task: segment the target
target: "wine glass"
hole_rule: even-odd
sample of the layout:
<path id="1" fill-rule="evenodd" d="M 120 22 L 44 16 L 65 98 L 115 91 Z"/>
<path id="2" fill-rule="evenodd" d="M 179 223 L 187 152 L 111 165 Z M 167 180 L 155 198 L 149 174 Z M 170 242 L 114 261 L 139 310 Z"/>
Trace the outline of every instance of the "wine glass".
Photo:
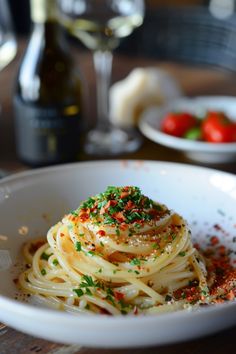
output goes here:
<path id="1" fill-rule="evenodd" d="M 0 0 L 0 71 L 3 69 L 12 61 L 16 54 L 17 48 L 16 42 L 12 27 L 11 18 L 8 6 L 8 2 L 5 0 Z M 0 178 L 5 176 L 6 174 L 7 176 L 7 171 L 0 169 Z M 1 113 L 1 104 L 0 106 L 0 115 Z"/>
<path id="2" fill-rule="evenodd" d="M 133 130 L 125 130 L 115 126 L 110 122 L 109 115 L 109 90 L 112 67 L 113 51 L 120 43 L 121 38 L 129 36 L 135 28 L 142 24 L 144 15 L 144 4 L 143 0 L 60 0 L 59 2 L 63 17 L 64 23 L 71 33 L 83 42 L 83 44 L 93 52 L 93 57 L 96 76 L 97 96 L 97 122 L 95 128 L 88 133 L 85 145 L 85 149 L 87 153 L 95 155 L 114 155 L 134 151 L 140 146 L 141 140 L 140 135 Z"/>

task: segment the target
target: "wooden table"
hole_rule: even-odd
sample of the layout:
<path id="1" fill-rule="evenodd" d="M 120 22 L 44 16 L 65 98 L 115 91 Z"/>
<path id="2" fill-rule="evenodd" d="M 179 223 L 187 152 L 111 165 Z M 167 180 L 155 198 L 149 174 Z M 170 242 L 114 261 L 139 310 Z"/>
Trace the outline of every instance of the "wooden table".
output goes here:
<path id="1" fill-rule="evenodd" d="M 68 353 L 115 354 L 122 353 L 126 354 L 131 353 L 143 354 L 156 353 L 162 354 L 187 353 L 198 354 L 202 353 L 215 354 L 229 353 L 233 351 L 234 347 L 236 332 L 236 327 L 209 337 L 188 342 L 174 345 L 155 348 L 147 348 L 132 350 L 111 350 L 107 349 L 101 350 L 82 348 L 79 346 L 66 346 L 50 342 L 32 337 L 0 324 L 0 354 L 52 353 L 56 354 L 63 353 Z M 159 66 L 165 68 L 178 80 L 186 94 L 191 96 L 196 95 L 214 94 L 219 95 L 236 95 L 236 79 L 235 75 L 219 70 L 198 68 L 172 63 L 158 63 L 152 60 L 141 58 L 134 58 L 117 55 L 114 61 L 113 76 L 114 81 L 118 80 L 126 76 L 132 68 L 139 66 Z M 0 100 L 2 107 L 2 111 L 0 121 L 0 169 L 6 169 L 12 173 L 30 168 L 21 163 L 17 158 L 15 151 L 14 132 L 12 108 L 12 96 L 14 84 L 14 80 L 22 53 L 25 45 L 25 41 L 20 41 L 17 57 L 7 68 L 0 73 Z M 144 139 L 144 143 L 141 149 L 135 153 L 118 157 L 122 158 L 160 160 L 179 162 L 188 164 L 192 162 L 181 153 L 161 146 Z M 82 73 L 88 85 L 89 92 L 95 92 L 94 75 L 92 62 L 90 54 L 75 50 L 75 57 L 78 61 Z M 234 163 L 217 165 L 212 165 L 211 167 L 230 172 L 236 173 L 236 160 Z M 89 107 L 94 107 L 94 98 L 91 93 L 88 98 L 90 102 Z M 87 112 L 87 116 L 94 117 L 95 111 Z M 81 160 L 91 160 L 91 157 L 83 155 Z"/>

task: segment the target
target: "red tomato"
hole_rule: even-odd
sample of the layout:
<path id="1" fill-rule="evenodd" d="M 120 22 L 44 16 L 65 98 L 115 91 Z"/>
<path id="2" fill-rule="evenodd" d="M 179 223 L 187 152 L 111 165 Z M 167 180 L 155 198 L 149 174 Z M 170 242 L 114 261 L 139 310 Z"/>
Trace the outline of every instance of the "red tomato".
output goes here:
<path id="1" fill-rule="evenodd" d="M 164 118 L 161 125 L 161 129 L 164 133 L 178 137 L 182 137 L 188 130 L 194 127 L 197 123 L 197 119 L 192 115 L 186 112 L 178 113 L 169 112 Z"/>
<path id="2" fill-rule="evenodd" d="M 217 143 L 236 142 L 236 123 L 232 122 L 228 117 L 226 117 L 224 113 L 218 112 L 209 112 L 204 120 L 202 124 L 203 139 L 208 142 Z"/>

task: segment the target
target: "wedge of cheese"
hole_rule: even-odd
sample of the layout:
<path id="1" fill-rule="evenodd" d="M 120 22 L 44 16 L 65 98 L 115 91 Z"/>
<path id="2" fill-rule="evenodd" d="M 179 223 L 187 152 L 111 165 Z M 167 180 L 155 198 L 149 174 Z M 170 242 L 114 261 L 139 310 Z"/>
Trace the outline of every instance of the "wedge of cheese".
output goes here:
<path id="1" fill-rule="evenodd" d="M 166 104 L 171 100 L 180 97 L 182 94 L 180 87 L 175 79 L 165 70 L 156 68 L 136 68 L 123 80 L 112 85 L 110 89 L 110 119 L 114 125 L 126 127 L 135 126 L 140 118 L 143 111 L 150 106 L 160 106 Z"/>

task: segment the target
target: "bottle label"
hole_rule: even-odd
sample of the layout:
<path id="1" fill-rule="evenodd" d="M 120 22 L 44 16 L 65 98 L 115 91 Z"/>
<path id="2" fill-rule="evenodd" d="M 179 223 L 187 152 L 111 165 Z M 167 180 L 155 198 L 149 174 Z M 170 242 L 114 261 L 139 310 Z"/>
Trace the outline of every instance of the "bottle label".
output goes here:
<path id="1" fill-rule="evenodd" d="M 62 110 L 54 107 L 40 107 L 27 104 L 21 100 L 17 95 L 14 99 L 15 119 L 15 125 L 17 152 L 20 158 L 31 165 L 44 165 L 69 161 L 77 160 L 80 146 L 81 122 L 81 118 L 76 105 L 68 106 Z"/>

